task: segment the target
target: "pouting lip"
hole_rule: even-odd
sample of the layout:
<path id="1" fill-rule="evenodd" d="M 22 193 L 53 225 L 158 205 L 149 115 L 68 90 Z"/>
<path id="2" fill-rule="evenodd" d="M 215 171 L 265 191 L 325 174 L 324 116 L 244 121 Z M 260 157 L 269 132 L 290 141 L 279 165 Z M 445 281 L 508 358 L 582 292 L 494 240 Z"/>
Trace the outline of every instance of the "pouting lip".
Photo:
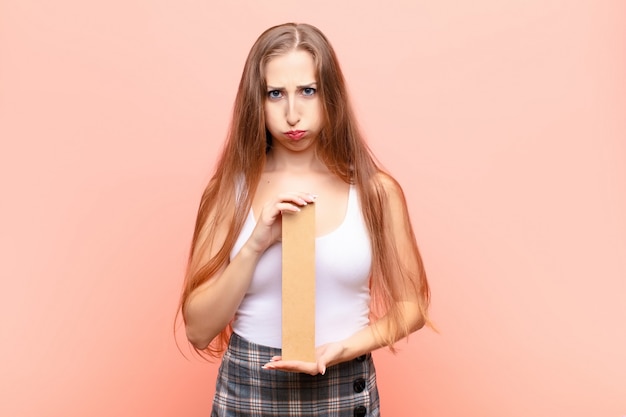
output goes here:
<path id="1" fill-rule="evenodd" d="M 305 130 L 294 130 L 286 132 L 285 131 L 285 136 L 286 136 L 292 140 L 297 141 L 301 139 L 305 136 L 306 132 Z"/>

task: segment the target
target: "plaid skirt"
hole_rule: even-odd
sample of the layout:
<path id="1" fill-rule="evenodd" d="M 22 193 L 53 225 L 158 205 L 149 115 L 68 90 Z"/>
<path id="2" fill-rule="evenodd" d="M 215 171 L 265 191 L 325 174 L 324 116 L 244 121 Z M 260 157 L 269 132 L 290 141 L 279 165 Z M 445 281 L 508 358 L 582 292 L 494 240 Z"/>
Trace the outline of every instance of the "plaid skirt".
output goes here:
<path id="1" fill-rule="evenodd" d="M 254 344 L 233 333 L 219 369 L 211 417 L 273 417 L 277 416 L 310 417 L 380 417 L 380 409 L 374 364 L 370 354 L 328 368 L 325 375 L 311 376 L 307 374 L 261 369 L 272 357 L 280 354 L 280 349 Z"/>

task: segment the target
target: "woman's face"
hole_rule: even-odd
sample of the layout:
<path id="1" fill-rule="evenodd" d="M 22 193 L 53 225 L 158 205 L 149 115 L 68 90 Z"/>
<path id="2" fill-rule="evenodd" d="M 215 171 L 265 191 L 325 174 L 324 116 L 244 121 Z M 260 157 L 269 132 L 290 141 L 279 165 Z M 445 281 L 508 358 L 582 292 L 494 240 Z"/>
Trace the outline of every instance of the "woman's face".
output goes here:
<path id="1" fill-rule="evenodd" d="M 273 139 L 273 146 L 282 146 L 293 151 L 308 149 L 313 145 L 322 128 L 323 120 L 321 103 L 317 93 L 317 84 L 314 60 L 310 53 L 300 50 L 296 50 L 273 58 L 267 63 L 265 69 L 267 90 L 264 106 L 266 125 Z"/>

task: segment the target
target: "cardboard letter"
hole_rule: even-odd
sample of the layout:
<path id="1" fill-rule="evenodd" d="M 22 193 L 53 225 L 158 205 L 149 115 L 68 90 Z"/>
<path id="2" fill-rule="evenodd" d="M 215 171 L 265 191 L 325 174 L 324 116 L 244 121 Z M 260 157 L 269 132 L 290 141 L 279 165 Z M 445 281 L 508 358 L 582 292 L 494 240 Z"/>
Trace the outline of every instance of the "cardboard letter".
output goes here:
<path id="1" fill-rule="evenodd" d="M 300 212 L 294 213 L 284 213 L 282 219 L 282 360 L 298 360 L 310 362 L 316 362 L 315 351 L 315 204 L 309 204 L 302 207 Z"/>

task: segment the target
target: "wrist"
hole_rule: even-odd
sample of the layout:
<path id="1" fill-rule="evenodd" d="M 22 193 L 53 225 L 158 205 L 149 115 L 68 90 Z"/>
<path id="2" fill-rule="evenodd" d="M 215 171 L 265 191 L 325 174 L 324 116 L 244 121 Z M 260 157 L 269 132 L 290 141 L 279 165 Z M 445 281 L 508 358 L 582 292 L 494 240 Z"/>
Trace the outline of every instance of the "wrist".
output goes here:
<path id="1" fill-rule="evenodd" d="M 250 239 L 242 246 L 239 253 L 243 256 L 247 258 L 251 258 L 257 260 L 264 253 L 267 248 L 263 247 Z"/>
<path id="2" fill-rule="evenodd" d="M 367 354 L 369 354 L 375 350 L 382 346 L 375 334 L 375 332 L 371 325 L 370 325 L 338 343 L 342 347 L 340 348 L 341 356 L 341 361 L 348 361 L 356 359 L 365 358 Z"/>

